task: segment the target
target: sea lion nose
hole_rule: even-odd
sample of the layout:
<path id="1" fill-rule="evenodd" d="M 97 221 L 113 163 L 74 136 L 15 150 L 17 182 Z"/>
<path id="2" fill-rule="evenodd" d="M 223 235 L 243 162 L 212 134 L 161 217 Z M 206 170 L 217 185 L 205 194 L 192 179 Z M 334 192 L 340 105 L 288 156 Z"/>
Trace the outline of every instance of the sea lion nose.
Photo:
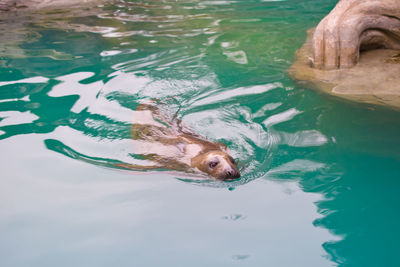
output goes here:
<path id="1" fill-rule="evenodd" d="M 226 178 L 232 178 L 230 179 L 234 178 L 232 179 L 238 178 L 240 177 L 240 173 L 236 170 L 232 169 L 228 169 L 227 171 L 226 169 L 225 175 L 226 173 Z"/>

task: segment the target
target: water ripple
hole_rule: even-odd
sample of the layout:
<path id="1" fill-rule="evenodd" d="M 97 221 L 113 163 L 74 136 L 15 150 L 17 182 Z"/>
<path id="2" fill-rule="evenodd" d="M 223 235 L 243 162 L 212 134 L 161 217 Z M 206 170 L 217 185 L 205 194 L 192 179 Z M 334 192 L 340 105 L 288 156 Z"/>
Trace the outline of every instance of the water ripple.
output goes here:
<path id="1" fill-rule="evenodd" d="M 193 101 L 192 107 L 208 105 L 215 103 L 220 103 L 220 102 L 229 100 L 233 98 L 244 96 L 254 95 L 258 94 L 262 94 L 276 88 L 282 87 L 282 84 L 278 83 L 274 83 L 272 84 L 260 85 L 245 87 L 236 88 L 231 90 L 220 92 L 207 92 L 207 95 L 202 95 L 195 99 Z"/>
<path id="2" fill-rule="evenodd" d="M 116 162 L 133 162 L 137 164 L 148 164 L 141 161 L 136 145 L 130 139 L 129 127 L 136 105 L 153 98 L 168 106 L 167 112 L 169 116 L 180 119 L 200 134 L 212 140 L 227 144 L 233 156 L 239 160 L 243 175 L 241 180 L 225 185 L 229 187 L 246 183 L 257 178 L 264 177 L 276 159 L 287 153 L 285 146 L 300 149 L 322 146 L 330 142 L 322 132 L 310 127 L 286 128 L 291 122 L 295 123 L 304 112 L 302 108 L 288 104 L 284 98 L 290 98 L 292 93 L 286 89 L 293 87 L 285 83 L 281 71 L 289 64 L 287 60 L 277 56 L 280 48 L 272 44 L 277 43 L 273 36 L 249 42 L 249 38 L 259 38 L 247 31 L 251 24 L 257 23 L 268 30 L 268 26 L 258 14 L 244 8 L 234 16 L 230 13 L 236 5 L 248 6 L 236 1 L 166 2 L 139 3 L 122 1 L 112 8 L 107 6 L 93 17 L 76 17 L 42 21 L 35 21 L 35 40 L 44 36 L 53 47 L 42 46 L 29 55 L 36 57 L 47 57 L 64 60 L 71 63 L 69 69 L 0 83 L 0 87 L 19 86 L 19 90 L 0 99 L 0 104 L 16 106 L 15 110 L 1 113 L 3 119 L 0 126 L 4 138 L 13 134 L 19 124 L 25 124 L 32 128 L 26 131 L 48 133 L 46 144 L 50 149 L 88 163 L 111 167 Z M 89 38 L 104 45 L 85 47 L 76 51 L 68 50 L 68 42 L 77 39 L 78 43 Z M 48 101 L 59 107 L 60 112 L 49 115 L 52 119 L 43 119 L 43 109 Z M 47 29 L 69 32 L 68 39 L 58 39 L 46 34 Z M 97 72 L 84 67 L 76 68 L 72 59 L 89 66 L 100 64 Z M 214 181 L 205 180 L 208 186 L 224 186 Z M 41 86 L 32 90 L 25 87 L 36 84 Z M 28 55 L 29 51 L 25 49 L 23 54 Z M 94 55 L 89 61 L 88 54 Z M 286 158 L 282 162 L 291 160 Z"/>
<path id="3" fill-rule="evenodd" d="M 273 115 L 264 120 L 263 123 L 266 127 L 268 127 L 284 122 L 288 121 L 292 119 L 297 115 L 301 113 L 301 112 L 296 109 L 296 108 L 292 108 L 290 109 L 285 111 L 278 114 Z"/>
<path id="4" fill-rule="evenodd" d="M 0 82 L 0 86 L 4 86 L 8 85 L 24 83 L 46 83 L 50 79 L 40 76 L 37 77 L 27 78 L 19 80 L 13 81 L 8 81 Z"/>

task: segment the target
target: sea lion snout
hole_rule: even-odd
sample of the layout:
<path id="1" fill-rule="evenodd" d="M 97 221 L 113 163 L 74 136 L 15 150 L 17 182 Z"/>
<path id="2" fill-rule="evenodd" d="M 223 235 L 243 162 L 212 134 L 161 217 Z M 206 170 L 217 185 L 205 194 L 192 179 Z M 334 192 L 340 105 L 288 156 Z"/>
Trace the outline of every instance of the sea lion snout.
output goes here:
<path id="1" fill-rule="evenodd" d="M 241 177 L 240 173 L 237 169 L 232 168 L 225 170 L 225 172 L 223 178 L 224 179 L 236 179 Z"/>

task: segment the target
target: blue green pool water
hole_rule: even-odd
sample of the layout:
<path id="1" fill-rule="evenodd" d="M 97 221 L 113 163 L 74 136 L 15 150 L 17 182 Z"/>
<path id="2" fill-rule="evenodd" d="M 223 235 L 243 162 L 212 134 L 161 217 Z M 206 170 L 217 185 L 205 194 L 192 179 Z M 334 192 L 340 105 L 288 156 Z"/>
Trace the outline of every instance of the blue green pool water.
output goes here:
<path id="1" fill-rule="evenodd" d="M 321 95 L 291 81 L 285 71 L 292 64 L 295 52 L 305 40 L 306 32 L 332 9 L 336 1 L 299 0 L 277 1 L 121 1 L 87 10 L 66 10 L 2 17 L 0 23 L 3 35 L 0 39 L 0 266 L 241 266 L 398 266 L 400 179 L 400 121 L 398 112 L 379 107 L 356 104 Z M 141 163 L 129 141 L 130 114 L 140 102 L 155 97 L 168 105 L 170 111 L 206 138 L 226 143 L 240 163 L 243 177 L 233 182 L 219 182 L 207 179 L 194 179 L 184 174 L 165 172 L 134 173 L 112 168 L 116 162 Z"/>

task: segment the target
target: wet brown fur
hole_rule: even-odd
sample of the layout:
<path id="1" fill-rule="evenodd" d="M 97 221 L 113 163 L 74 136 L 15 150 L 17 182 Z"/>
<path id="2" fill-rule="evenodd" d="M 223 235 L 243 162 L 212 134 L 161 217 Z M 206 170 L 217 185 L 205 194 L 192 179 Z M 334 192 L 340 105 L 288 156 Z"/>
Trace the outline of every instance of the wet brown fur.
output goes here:
<path id="1" fill-rule="evenodd" d="M 143 166 L 128 164 L 119 164 L 118 167 L 138 170 L 165 169 L 189 172 L 191 173 L 200 171 L 218 179 L 234 179 L 240 177 L 236 162 L 232 158 L 227 151 L 226 145 L 216 142 L 212 142 L 185 127 L 180 120 L 173 120 L 164 115 L 154 104 L 140 104 L 135 111 L 150 111 L 154 121 L 150 122 L 142 121 L 136 124 L 134 117 L 131 129 L 131 135 L 132 139 L 142 142 L 145 146 L 151 144 L 154 151 L 150 151 L 138 152 L 144 159 L 152 161 L 156 165 L 148 166 Z M 218 162 L 216 167 L 211 168 L 216 161 Z M 172 149 L 169 156 L 168 147 Z M 167 148 L 167 151 L 160 151 L 163 148 Z"/>

